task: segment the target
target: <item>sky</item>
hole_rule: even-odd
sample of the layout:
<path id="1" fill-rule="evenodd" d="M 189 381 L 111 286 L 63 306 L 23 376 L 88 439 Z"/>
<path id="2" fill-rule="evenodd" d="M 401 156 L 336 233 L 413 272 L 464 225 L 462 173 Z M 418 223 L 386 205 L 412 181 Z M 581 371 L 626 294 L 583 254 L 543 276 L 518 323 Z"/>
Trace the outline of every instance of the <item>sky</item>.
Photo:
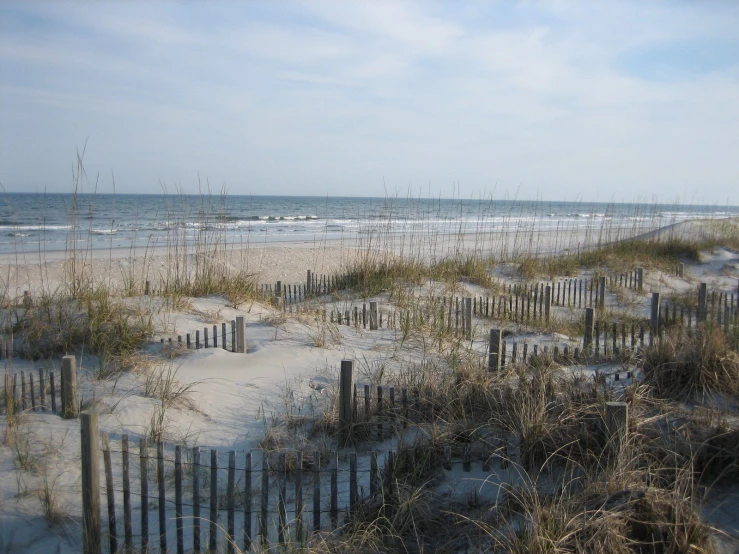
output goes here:
<path id="1" fill-rule="evenodd" d="M 540 1 L 387 2 L 255 1 L 243 2 L 0 2 L 0 186 L 7 191 L 71 192 L 77 154 L 84 150 L 82 190 L 135 193 L 225 188 L 230 194 L 475 197 L 584 201 L 676 201 L 739 205 L 739 1 Z"/>

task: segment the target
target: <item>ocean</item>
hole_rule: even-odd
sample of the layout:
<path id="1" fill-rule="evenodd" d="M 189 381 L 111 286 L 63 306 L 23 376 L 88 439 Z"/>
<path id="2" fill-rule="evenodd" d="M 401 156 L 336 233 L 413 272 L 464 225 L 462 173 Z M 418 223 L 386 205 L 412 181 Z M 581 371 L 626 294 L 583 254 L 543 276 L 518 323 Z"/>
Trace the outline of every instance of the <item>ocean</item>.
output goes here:
<path id="1" fill-rule="evenodd" d="M 643 232 L 688 219 L 721 218 L 739 215 L 739 207 L 698 205 L 523 201 L 454 199 L 267 196 L 223 196 L 96 194 L 62 194 L 6 193 L 0 197 L 0 253 L 65 250 L 74 240 L 77 247 L 106 248 L 154 247 L 166 245 L 174 239 L 196 240 L 205 233 L 233 243 L 297 242 L 360 238 L 374 233 L 403 234 L 442 234 L 532 231 L 541 233 L 625 228 Z"/>

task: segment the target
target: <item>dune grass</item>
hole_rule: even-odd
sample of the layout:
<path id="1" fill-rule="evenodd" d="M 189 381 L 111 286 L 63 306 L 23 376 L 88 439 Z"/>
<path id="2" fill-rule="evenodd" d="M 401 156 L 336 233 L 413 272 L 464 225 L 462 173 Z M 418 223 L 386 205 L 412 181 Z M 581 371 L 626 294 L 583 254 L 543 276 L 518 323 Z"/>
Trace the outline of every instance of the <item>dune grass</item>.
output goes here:
<path id="1" fill-rule="evenodd" d="M 739 354 L 736 350 L 736 341 L 731 342 L 720 327 L 702 325 L 694 332 L 689 334 L 681 329 L 671 329 L 663 339 L 645 351 L 642 362 L 644 373 L 645 383 L 653 387 L 655 394 L 674 399 L 688 399 L 714 397 L 720 394 L 739 398 Z"/>
<path id="2" fill-rule="evenodd" d="M 284 551 L 319 552 L 527 552 L 544 553 L 709 552 L 709 527 L 700 519 L 700 502 L 706 486 L 704 477 L 737 475 L 736 427 L 720 428 L 691 419 L 691 433 L 681 435 L 670 426 L 682 413 L 676 402 L 721 394 L 739 399 L 739 366 L 735 340 L 718 330 L 700 327 L 689 337 L 670 330 L 665 339 L 630 361 L 643 371 L 643 382 L 620 388 L 609 386 L 601 379 L 590 379 L 542 354 L 533 364 L 519 364 L 499 372 L 487 371 L 479 340 L 469 340 L 414 308 L 430 306 L 429 314 L 439 308 L 439 292 L 473 285 L 493 294 L 501 290 L 503 280 L 493 272 L 499 263 L 514 264 L 520 281 L 643 265 L 656 270 L 671 268 L 676 261 L 698 260 L 701 250 L 718 246 L 737 247 L 736 227 L 718 226 L 712 237 L 621 240 L 566 254 L 495 252 L 492 243 L 450 255 L 424 257 L 425 242 L 411 236 L 400 250 L 390 243 L 391 230 L 377 243 L 367 242 L 347 270 L 349 287 L 341 295 L 367 297 L 385 294 L 393 305 L 410 311 L 401 319 L 393 353 L 397 368 L 392 375 L 383 368 L 366 368 L 373 385 L 393 385 L 419 391 L 420 402 L 404 414 L 397 405 L 384 420 L 396 454 L 394 470 L 385 474 L 385 498 L 367 500 L 333 535 L 315 534 L 304 545 L 288 544 Z M 122 371 L 136 366 L 120 360 L 137 356 L 155 332 L 152 303 L 141 296 L 146 279 L 152 282 L 158 295 L 174 305 L 193 297 L 221 294 L 234 306 L 258 297 L 257 276 L 245 270 L 242 255 L 207 223 L 218 217 L 225 199 L 203 196 L 198 215 L 203 230 L 193 242 L 173 224 L 162 266 L 153 269 L 147 250 L 139 273 L 129 273 L 118 291 L 94 280 L 86 263 L 90 254 L 71 239 L 64 288 L 43 292 L 29 301 L 4 295 L 5 331 L 20 345 L 19 354 L 32 358 L 47 358 L 83 349 L 115 362 Z M 335 393 L 323 411 L 292 411 L 267 425 L 262 445 L 273 453 L 310 446 L 323 453 L 338 442 Z M 143 374 L 142 394 L 159 402 L 147 433 L 153 439 L 171 436 L 169 413 L 179 406 L 196 411 L 194 385 L 179 385 L 171 362 Z M 470 499 L 451 498 L 440 492 L 446 476 L 444 453 L 448 448 L 456 459 L 470 451 L 475 464 L 490 463 L 489 479 L 501 488 L 495 499 L 487 495 L 484 481 Z M 612 456 L 602 416 L 608 401 L 627 401 L 631 414 L 629 442 L 621 456 Z M 552 317 L 549 327 L 519 325 L 509 331 L 583 333 L 579 314 L 560 312 Z M 341 329 L 316 317 L 308 337 L 317 348 L 341 345 Z M 351 437 L 356 447 L 366 448 L 376 435 L 377 421 L 370 419 L 356 424 Z"/>

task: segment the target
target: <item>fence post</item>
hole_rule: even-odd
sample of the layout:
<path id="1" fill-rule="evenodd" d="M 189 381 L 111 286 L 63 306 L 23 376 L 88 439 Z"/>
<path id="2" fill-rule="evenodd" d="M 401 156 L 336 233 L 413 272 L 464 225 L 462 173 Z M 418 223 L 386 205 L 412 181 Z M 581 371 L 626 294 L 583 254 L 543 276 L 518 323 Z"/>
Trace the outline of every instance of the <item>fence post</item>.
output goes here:
<path id="1" fill-rule="evenodd" d="M 281 309 L 282 305 L 282 282 L 277 280 L 274 295 L 272 300 L 275 308 Z"/>
<path id="2" fill-rule="evenodd" d="M 370 301 L 370 330 L 373 331 L 378 329 L 378 309 L 376 301 Z"/>
<path id="3" fill-rule="evenodd" d="M 245 474 L 244 493 L 244 505 L 243 550 L 248 553 L 252 545 L 252 453 L 247 451 L 245 458 Z"/>
<path id="4" fill-rule="evenodd" d="M 341 360 L 340 379 L 339 402 L 339 414 L 340 440 L 345 443 L 349 441 L 351 433 L 351 427 L 353 422 L 354 406 L 354 384 L 353 361 L 349 360 Z"/>
<path id="5" fill-rule="evenodd" d="M 100 517 L 99 451 L 98 415 L 94 412 L 82 414 L 81 421 L 82 488 L 83 536 L 83 554 L 100 554 L 102 551 Z"/>
<path id="6" fill-rule="evenodd" d="M 321 466 L 320 451 L 316 450 L 314 453 L 313 468 L 313 483 L 314 487 L 313 500 L 313 531 L 320 531 L 321 527 L 321 482 L 320 475 Z"/>
<path id="7" fill-rule="evenodd" d="M 700 284 L 698 300 L 698 308 L 697 321 L 706 321 L 707 317 L 707 301 L 708 297 L 707 292 L 707 284 L 704 282 Z"/>
<path id="8" fill-rule="evenodd" d="M 369 498 L 370 502 L 374 501 L 379 489 L 379 482 L 378 459 L 378 452 L 375 450 L 371 451 L 370 466 L 370 473 Z"/>
<path id="9" fill-rule="evenodd" d="M 176 529 L 176 542 L 177 554 L 184 554 L 184 542 L 183 507 L 183 494 L 182 479 L 183 475 L 182 468 L 182 445 L 176 445 L 175 450 L 175 507 Z"/>
<path id="10" fill-rule="evenodd" d="M 21 392 L 18 390 L 17 383 L 19 374 L 14 372 L 13 377 L 13 387 L 12 387 L 14 402 L 13 401 L 14 412 L 17 413 L 20 411 L 21 405 L 21 398 L 19 394 Z M 61 410 L 64 412 L 64 409 Z M 63 387 L 63 381 L 62 384 Z"/>
<path id="11" fill-rule="evenodd" d="M 21 411 L 25 412 L 29 405 L 26 403 L 26 372 L 21 370 L 21 400 L 19 404 Z"/>
<path id="12" fill-rule="evenodd" d="M 585 307 L 585 325 L 583 346 L 583 350 L 585 353 L 589 353 L 592 347 L 594 328 L 594 309 L 591 307 Z"/>
<path id="13" fill-rule="evenodd" d="M 236 316 L 236 353 L 246 353 L 245 328 L 245 320 L 244 316 Z"/>
<path id="14" fill-rule="evenodd" d="M 62 385 L 63 395 L 62 402 L 64 407 L 63 414 L 63 419 L 73 419 L 79 417 L 79 406 L 77 394 L 76 360 L 74 356 L 71 355 L 63 357 L 62 364 Z"/>
<path id="15" fill-rule="evenodd" d="M 472 336 L 472 297 L 464 297 L 464 323 L 465 336 L 467 340 L 471 340 Z"/>
<path id="16" fill-rule="evenodd" d="M 452 468 L 452 464 L 451 459 L 452 451 L 451 446 L 448 445 L 444 447 L 442 467 L 449 472 Z"/>
<path id="17" fill-rule="evenodd" d="M 332 451 L 330 457 L 331 468 L 330 473 L 330 491 L 331 495 L 330 502 L 330 516 L 333 528 L 338 527 L 338 451 Z"/>
<path id="18" fill-rule="evenodd" d="M 133 550 L 132 516 L 130 478 L 129 447 L 128 435 L 124 434 L 121 438 L 122 464 L 123 491 L 124 537 L 124 552 L 130 552 Z"/>
<path id="19" fill-rule="evenodd" d="M 12 379 L 12 375 L 8 372 L 6 372 L 5 377 L 5 385 L 4 389 L 5 405 L 6 422 L 10 422 L 12 420 L 14 413 L 14 400 Z M 6 433 L 8 433 L 9 424 L 6 424 Z"/>
<path id="20" fill-rule="evenodd" d="M 643 288 L 643 284 L 644 268 L 642 267 L 638 267 L 636 271 L 637 272 L 636 279 L 637 283 L 636 283 L 638 291 L 642 292 Z"/>
<path id="21" fill-rule="evenodd" d="M 384 491 L 385 507 L 391 517 L 394 512 L 396 497 L 394 493 L 396 488 L 394 484 L 395 476 L 395 451 L 392 450 L 387 453 L 385 477 L 383 485 Z"/>
<path id="22" fill-rule="evenodd" d="M 42 413 L 47 411 L 46 398 L 46 387 L 44 375 L 44 369 L 40 367 L 38 371 L 39 375 L 38 382 L 39 380 L 39 396 L 41 408 Z"/>
<path id="23" fill-rule="evenodd" d="M 210 480 L 209 486 L 210 490 L 209 532 L 209 548 L 208 552 L 212 553 L 216 551 L 218 540 L 217 534 L 218 530 L 218 524 L 217 520 L 218 516 L 218 453 L 216 449 L 211 449 Z"/>
<path id="24" fill-rule="evenodd" d="M 106 483 L 107 504 L 108 514 L 109 540 L 110 553 L 116 553 L 118 549 L 118 544 L 117 525 L 115 511 L 115 503 L 114 488 L 111 457 L 109 442 L 109 438 L 107 433 L 103 433 L 103 445 L 104 467 Z"/>
<path id="25" fill-rule="evenodd" d="M 547 285 L 545 291 L 545 325 L 548 326 L 550 321 L 550 316 L 552 296 L 552 290 L 551 285 Z"/>
<path id="26" fill-rule="evenodd" d="M 236 454 L 234 450 L 229 453 L 227 481 L 227 529 L 226 548 L 228 554 L 234 554 L 235 550 L 235 476 Z"/>
<path id="27" fill-rule="evenodd" d="M 602 275 L 599 280 L 598 300 L 599 304 L 599 307 L 602 311 L 605 307 L 605 297 L 606 277 Z"/>
<path id="28" fill-rule="evenodd" d="M 628 404 L 624 402 L 606 402 L 605 418 L 606 428 L 608 433 L 610 446 L 616 455 L 620 454 L 623 450 L 627 442 L 628 426 Z"/>
<path id="29" fill-rule="evenodd" d="M 259 522 L 259 533 L 261 540 L 261 544 L 266 546 L 269 542 L 268 528 L 269 490 L 269 463 L 267 451 L 262 451 L 261 487 L 261 512 Z"/>
<path id="30" fill-rule="evenodd" d="M 302 480 L 303 452 L 297 450 L 296 455 L 295 469 L 294 473 L 295 479 L 295 536 L 298 543 L 302 545 L 303 539 L 303 485 Z"/>
<path id="31" fill-rule="evenodd" d="M 651 310 L 650 320 L 651 326 L 651 332 L 653 337 L 657 336 L 659 329 L 659 321 L 660 299 L 660 294 L 661 293 L 657 292 L 652 293 Z"/>
<path id="32" fill-rule="evenodd" d="M 685 265 L 683 262 L 679 262 L 678 265 L 678 277 L 684 277 L 684 269 Z"/>
<path id="33" fill-rule="evenodd" d="M 149 517 L 148 505 L 149 501 L 148 472 L 148 446 L 145 438 L 141 438 L 139 442 L 140 487 L 141 523 L 141 550 L 142 554 L 147 554 L 149 551 Z"/>
<path id="34" fill-rule="evenodd" d="M 495 370 L 500 370 L 502 354 L 501 350 L 502 346 L 502 329 L 490 329 L 490 337 L 488 355 L 488 370 L 492 371 Z"/>
<path id="35" fill-rule="evenodd" d="M 164 443 L 158 440 L 157 445 L 157 467 L 156 471 L 158 488 L 158 519 L 159 529 L 160 551 L 165 554 L 168 551 L 167 542 L 167 525 L 166 502 L 166 484 L 164 480 Z"/>
<path id="36" fill-rule="evenodd" d="M 193 507 L 192 511 L 193 529 L 193 551 L 197 554 L 201 552 L 201 535 L 200 502 L 200 450 L 197 446 L 192 449 L 192 487 Z"/>
<path id="37" fill-rule="evenodd" d="M 312 291 L 312 273 L 310 269 L 307 270 L 306 287 L 306 296 L 310 295 Z"/>
<path id="38" fill-rule="evenodd" d="M 357 507 L 358 499 L 357 467 L 357 452 L 350 452 L 350 483 L 349 506 L 349 510 L 350 514 L 354 514 Z"/>
<path id="39" fill-rule="evenodd" d="M 33 371 L 28 371 L 28 387 L 31 391 L 31 410 L 36 411 L 36 389 L 34 388 L 33 375 Z"/>
<path id="40" fill-rule="evenodd" d="M 287 525 L 286 502 L 287 489 L 286 485 L 287 479 L 286 458 L 286 454 L 283 452 L 279 454 L 278 483 L 278 542 L 281 546 L 285 544 L 287 533 Z"/>

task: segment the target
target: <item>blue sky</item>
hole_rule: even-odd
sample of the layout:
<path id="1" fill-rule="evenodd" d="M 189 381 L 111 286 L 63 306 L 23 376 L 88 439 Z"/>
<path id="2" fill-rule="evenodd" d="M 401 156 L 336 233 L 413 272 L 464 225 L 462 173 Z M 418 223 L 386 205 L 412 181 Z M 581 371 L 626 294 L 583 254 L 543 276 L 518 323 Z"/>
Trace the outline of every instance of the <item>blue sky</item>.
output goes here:
<path id="1" fill-rule="evenodd" d="M 0 2 L 0 183 L 7 191 L 70 191 L 76 150 L 85 147 L 86 187 L 110 192 L 114 175 L 117 192 L 160 192 L 163 187 L 197 191 L 198 179 L 237 194 L 382 195 L 387 194 L 565 200 L 709 202 L 739 204 L 739 2 L 592 2 L 563 0 L 507 2 L 313 2 Z"/>

